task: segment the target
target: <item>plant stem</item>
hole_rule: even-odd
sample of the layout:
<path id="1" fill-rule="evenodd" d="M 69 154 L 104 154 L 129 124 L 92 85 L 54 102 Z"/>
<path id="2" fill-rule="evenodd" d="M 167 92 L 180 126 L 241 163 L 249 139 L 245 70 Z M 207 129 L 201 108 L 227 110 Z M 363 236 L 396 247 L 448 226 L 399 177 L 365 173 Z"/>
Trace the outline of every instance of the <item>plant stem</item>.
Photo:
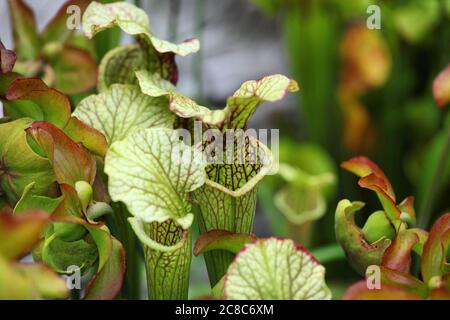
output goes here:
<path id="1" fill-rule="evenodd" d="M 447 125 L 446 129 L 447 131 L 445 135 L 441 151 L 439 156 L 438 161 L 434 169 L 432 178 L 430 186 L 425 192 L 424 200 L 421 206 L 419 217 L 419 226 L 426 229 L 428 226 L 432 215 L 432 211 L 440 188 L 441 188 L 442 180 L 446 167 L 448 163 L 450 150 L 450 125 Z"/>
<path id="2" fill-rule="evenodd" d="M 256 197 L 257 191 L 256 187 L 240 197 L 233 197 L 227 194 L 222 191 L 206 185 L 204 186 L 194 191 L 194 195 L 199 204 L 199 208 L 198 223 L 201 234 L 213 230 L 224 230 L 239 233 L 251 233 L 253 229 L 253 223 L 256 207 Z M 235 254 L 224 250 L 214 250 L 209 252 L 204 253 L 205 262 L 207 267 L 211 287 L 215 286 L 225 274 Z"/>
<path id="3" fill-rule="evenodd" d="M 113 203 L 112 205 L 114 212 L 112 218 L 112 234 L 123 244 L 126 255 L 126 263 L 127 269 L 125 275 L 124 284 L 121 293 L 121 298 L 123 298 L 135 300 L 140 298 L 140 283 L 139 256 L 137 248 L 138 246 L 138 242 L 136 237 L 127 220 L 130 215 L 125 206 L 121 203 Z"/>
<path id="4" fill-rule="evenodd" d="M 345 257 L 344 251 L 342 249 L 338 244 L 332 244 L 330 245 L 322 246 L 311 250 L 311 252 L 316 259 L 322 264 L 324 264 L 338 260 L 344 259 Z"/>

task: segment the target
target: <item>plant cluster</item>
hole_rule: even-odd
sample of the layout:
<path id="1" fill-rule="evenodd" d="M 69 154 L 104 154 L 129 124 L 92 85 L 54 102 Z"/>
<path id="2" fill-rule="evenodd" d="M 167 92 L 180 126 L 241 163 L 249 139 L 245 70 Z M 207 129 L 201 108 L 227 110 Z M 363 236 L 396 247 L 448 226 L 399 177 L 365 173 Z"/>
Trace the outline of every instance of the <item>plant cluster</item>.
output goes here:
<path id="1" fill-rule="evenodd" d="M 279 101 L 288 94 L 300 91 L 296 81 L 278 73 L 245 82 L 227 99 L 224 108 L 214 109 L 202 105 L 177 90 L 178 72 L 176 60 L 200 50 L 200 42 L 193 38 L 177 44 L 155 37 L 145 11 L 127 2 L 69 0 L 39 35 L 32 13 L 22 0 L 10 0 L 14 34 L 15 50 L 7 50 L 0 41 L 0 96 L 4 115 L 0 120 L 0 299 L 64 299 L 70 296 L 64 276 L 73 277 L 74 266 L 82 279 L 82 288 L 72 289 L 72 298 L 97 299 L 139 299 L 142 285 L 140 270 L 144 265 L 149 299 L 188 299 L 192 256 L 203 255 L 211 287 L 210 299 L 332 299 L 332 292 L 325 281 L 325 251 L 309 252 L 317 220 L 325 215 L 337 193 L 337 171 L 330 156 L 316 144 L 298 144 L 282 139 L 277 160 L 264 142 L 246 132 L 250 119 L 261 104 Z M 357 156 L 342 163 L 341 167 L 359 177 L 358 185 L 375 193 L 381 205 L 361 227 L 356 213 L 366 205 L 359 201 L 340 200 L 334 216 L 334 228 L 338 245 L 331 248 L 332 255 L 344 253 L 352 268 L 367 279 L 349 287 L 343 297 L 349 299 L 450 299 L 450 212 L 440 216 L 428 232 L 426 226 L 431 214 L 427 213 L 423 223 L 417 221 L 413 196 L 398 202 L 393 186 L 383 171 L 367 157 Z M 355 24 L 348 31 L 342 43 L 342 67 L 337 94 L 345 112 L 347 130 L 356 123 L 349 115 L 363 109 L 363 96 L 387 82 L 392 62 L 382 38 Z M 253 230 L 259 186 L 259 197 L 264 207 L 281 212 L 287 224 L 279 224 L 280 216 L 271 215 L 272 223 L 290 237 L 257 238 Z M 442 108 L 450 102 L 450 69 L 450 65 L 435 78 L 432 89 L 436 105 Z M 448 150 L 440 148 L 450 137 L 450 122 L 437 137 L 439 158 L 437 173 L 445 180 L 449 178 Z M 93 44 L 105 34 L 119 31 L 134 37 L 133 44 L 100 49 Z M 83 9 L 82 36 L 66 28 L 65 11 L 73 3 Z M 376 67 L 367 67 L 355 39 L 378 53 Z M 320 5 L 313 21 L 303 22 L 310 27 L 331 26 L 322 18 Z M 351 150 L 360 151 L 362 142 L 344 134 L 344 144 Z M 372 291 L 366 283 L 375 275 L 378 271 L 380 288 Z M 402 30 L 410 41 L 421 38 L 421 31 Z M 275 7 L 292 4 L 282 1 L 260 1 Z M 34 262 L 26 264 L 20 259 L 31 253 Z M 315 101 L 309 90 L 305 100 Z M 279 159 L 278 175 L 272 175 Z M 318 107 L 327 104 L 320 96 Z M 365 133 L 371 132 L 363 121 Z M 294 10 L 287 16 L 301 14 Z"/>

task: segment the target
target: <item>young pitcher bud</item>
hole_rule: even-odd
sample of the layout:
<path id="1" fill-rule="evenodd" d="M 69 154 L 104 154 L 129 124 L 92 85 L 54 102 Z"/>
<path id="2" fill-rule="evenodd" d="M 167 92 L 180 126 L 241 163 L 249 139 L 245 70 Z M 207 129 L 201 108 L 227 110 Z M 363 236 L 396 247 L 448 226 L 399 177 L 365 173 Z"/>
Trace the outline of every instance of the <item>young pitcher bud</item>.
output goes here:
<path id="1" fill-rule="evenodd" d="M 89 206 L 87 210 L 87 217 L 91 220 L 95 220 L 105 215 L 114 213 L 113 212 L 113 210 L 110 205 L 104 202 L 95 202 L 90 205 Z"/>
<path id="2" fill-rule="evenodd" d="M 93 192 L 92 188 L 90 184 L 84 181 L 77 181 L 75 184 L 75 188 L 83 208 L 85 211 L 87 207 L 91 201 L 92 200 Z"/>
<path id="3" fill-rule="evenodd" d="M 363 228 L 362 229 L 365 238 L 368 243 L 373 243 L 382 238 L 385 237 L 392 240 L 395 236 L 395 231 L 386 215 L 383 211 L 376 211 L 370 215 Z"/>
<path id="4" fill-rule="evenodd" d="M 57 237 L 62 240 L 68 242 L 76 241 L 81 239 L 85 236 L 87 232 L 86 228 L 81 225 L 55 222 L 57 223 L 54 223 L 54 232 Z"/>

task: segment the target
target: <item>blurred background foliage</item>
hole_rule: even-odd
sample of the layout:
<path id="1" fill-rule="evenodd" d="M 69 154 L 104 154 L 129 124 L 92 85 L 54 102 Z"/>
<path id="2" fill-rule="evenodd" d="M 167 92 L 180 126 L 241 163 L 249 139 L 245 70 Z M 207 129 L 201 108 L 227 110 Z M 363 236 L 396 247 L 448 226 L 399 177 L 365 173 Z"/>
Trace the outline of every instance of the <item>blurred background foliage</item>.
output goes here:
<path id="1" fill-rule="evenodd" d="M 373 197 L 358 187 L 353 178 L 337 169 L 338 164 L 349 157 L 362 154 L 371 157 L 384 170 L 401 197 L 415 194 L 420 226 L 425 228 L 450 206 L 448 181 L 450 168 L 449 153 L 449 114 L 436 107 L 432 94 L 432 83 L 437 74 L 450 63 L 450 1 L 429 0 L 375 1 L 253 0 L 255 4 L 267 14 L 277 19 L 282 26 L 282 31 L 292 76 L 300 82 L 301 90 L 297 98 L 303 131 L 283 123 L 279 128 L 290 128 L 291 133 L 281 135 L 293 139 L 289 145 L 282 144 L 280 161 L 299 167 L 309 173 L 318 174 L 326 172 L 335 175 L 336 188 L 319 190 L 328 204 L 323 215 L 318 215 L 312 231 L 292 228 L 292 219 L 285 219 L 288 229 L 280 227 L 276 217 L 285 211 L 278 205 L 270 206 L 271 196 L 279 187 L 268 179 L 261 188 L 262 209 L 270 216 L 275 232 L 303 240 L 326 266 L 330 282 L 336 282 L 339 292 L 339 284 L 352 277 L 334 244 L 333 219 L 336 199 L 361 199 L 369 205 L 364 208 L 367 214 L 379 208 Z M 375 4 L 380 8 L 381 29 L 370 29 L 366 23 L 373 13 L 368 7 Z M 305 193 L 299 191 L 295 200 L 297 214 L 310 214 Z"/>
<path id="2" fill-rule="evenodd" d="M 226 97 L 244 80 L 255 79 L 269 73 L 286 73 L 299 82 L 301 90 L 294 98 L 272 108 L 261 108 L 249 126 L 256 128 L 280 128 L 279 173 L 266 178 L 260 186 L 255 231 L 258 236 L 272 235 L 290 237 L 308 247 L 327 268 L 327 279 L 335 298 L 339 298 L 347 286 L 359 278 L 350 268 L 336 242 L 334 231 L 334 213 L 337 201 L 343 198 L 366 201 L 366 217 L 381 207 L 370 192 L 358 188 L 355 178 L 339 169 L 339 164 L 353 155 L 367 155 L 384 170 L 398 194 L 398 199 L 414 194 L 419 226 L 428 228 L 437 217 L 450 209 L 450 162 L 448 156 L 450 145 L 450 113 L 436 107 L 432 93 L 433 78 L 450 63 L 450 0 L 228 0 L 224 1 L 190 0 L 134 0 L 149 14 L 155 34 L 175 42 L 196 36 L 203 46 L 199 53 L 180 62 L 180 90 L 208 105 L 224 105 Z M 106 52 L 118 44 L 131 41 L 116 30 L 100 33 L 91 44 L 79 35 L 68 40 L 70 44 L 87 50 L 97 63 Z M 198 297 L 210 291 L 202 256 L 193 260 L 191 283 L 191 297 Z M 43 30 L 50 14 L 54 14 L 65 1 L 26 0 L 36 11 L 38 27 Z M 0 2 L 0 35 L 5 46 L 11 49 L 12 37 L 6 6 Z M 368 9 L 371 4 L 380 7 L 381 29 L 369 29 L 366 23 L 373 13 Z M 93 89 L 82 92 L 69 92 L 74 106 Z M 43 68 L 39 75 L 45 79 L 47 69 Z M 18 63 L 28 71 L 30 66 Z"/>

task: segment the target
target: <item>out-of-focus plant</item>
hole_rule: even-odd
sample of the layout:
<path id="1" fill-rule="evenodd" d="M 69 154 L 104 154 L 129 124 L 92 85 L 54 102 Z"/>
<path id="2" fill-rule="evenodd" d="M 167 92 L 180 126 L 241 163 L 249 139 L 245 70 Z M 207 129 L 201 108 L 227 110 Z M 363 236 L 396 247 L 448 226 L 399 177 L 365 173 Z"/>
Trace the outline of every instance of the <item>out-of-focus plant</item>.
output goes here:
<path id="1" fill-rule="evenodd" d="M 343 115 L 343 142 L 346 148 L 352 152 L 358 152 L 370 150 L 373 146 L 376 137 L 376 133 L 368 112 L 361 101 L 361 96 L 373 89 L 382 86 L 389 77 L 391 68 L 391 59 L 389 50 L 385 41 L 379 32 L 375 30 L 369 30 L 365 24 L 362 23 L 351 26 L 345 33 L 341 41 L 340 54 L 341 52 L 341 72 L 338 93 Z"/>
<path id="2" fill-rule="evenodd" d="M 438 72 L 447 65 L 450 47 L 445 39 L 450 37 L 448 2 L 436 0 L 426 1 L 377 1 L 380 15 L 379 25 L 372 29 L 365 23 L 376 18 L 376 12 L 368 10 L 372 1 L 322 0 L 293 1 L 289 0 L 253 0 L 259 7 L 283 23 L 282 31 L 290 61 L 291 72 L 302 85 L 302 93 L 299 97 L 300 124 L 305 124 L 291 134 L 319 144 L 338 162 L 361 152 L 368 154 L 384 167 L 401 195 L 413 187 L 417 193 L 418 225 L 427 229 L 434 214 L 447 208 L 449 200 L 438 196 L 448 189 L 447 139 L 450 119 L 434 105 L 431 83 Z M 339 187 L 351 194 L 366 197 L 366 193 L 361 194 L 345 175 L 339 178 Z M 329 243 L 331 232 L 313 232 L 321 243 Z M 271 193 L 261 188 L 265 208 L 275 208 L 274 201 L 264 201 Z M 333 218 L 331 214 L 320 219 L 324 222 Z M 434 84 L 434 92 L 443 86 Z M 286 233 L 286 229 L 279 228 L 281 235 Z M 440 97 L 447 96 L 441 90 Z M 370 201 L 367 206 L 374 207 Z"/>
<path id="3" fill-rule="evenodd" d="M 49 215 L 45 212 L 33 210 L 21 213 L 15 216 L 11 215 L 7 212 L 0 212 L 0 300 L 31 299 L 63 299 L 68 296 L 68 292 L 65 281 L 57 276 L 49 267 L 41 263 L 22 263 L 17 260 L 29 253 L 38 242 L 47 225 L 51 221 Z"/>
<path id="4" fill-rule="evenodd" d="M 442 129 L 435 136 L 429 149 L 422 167 L 425 168 L 424 172 L 420 177 L 422 181 L 419 191 L 423 193 L 420 211 L 421 216 L 419 222 L 421 226 L 426 227 L 430 221 L 434 207 L 438 198 L 449 184 L 450 178 L 450 112 L 443 110 L 446 114 L 443 117 Z M 450 64 L 436 77 L 433 83 L 433 94 L 435 102 L 439 108 L 443 108 L 450 103 Z"/>
<path id="5" fill-rule="evenodd" d="M 268 177 L 261 185 L 259 197 L 270 220 L 273 231 L 278 235 L 285 235 L 306 246 L 311 244 L 315 223 L 327 212 L 327 202 L 334 198 L 336 191 L 336 170 L 332 160 L 323 149 L 313 144 L 304 143 L 298 144 L 286 139 L 282 139 L 279 148 L 279 169 L 277 175 Z M 281 214 L 286 219 L 280 219 Z"/>
<path id="6" fill-rule="evenodd" d="M 71 30 L 67 21 L 69 17 L 67 13 L 68 8 L 75 5 L 83 12 L 91 0 L 70 0 L 65 3 L 40 34 L 33 13 L 23 0 L 9 0 L 9 5 L 15 49 L 17 56 L 17 61 L 13 70 L 27 77 L 41 77 L 46 84 L 66 94 L 73 95 L 88 91 L 96 85 L 97 66 L 91 45 L 75 34 L 76 23 Z"/>
<path id="7" fill-rule="evenodd" d="M 447 258 L 447 254 L 449 247 L 449 214 L 444 215 L 436 222 L 429 235 L 425 230 L 415 227 L 416 219 L 413 197 L 408 197 L 398 204 L 391 184 L 379 167 L 365 157 L 356 157 L 343 163 L 342 167 L 359 176 L 358 186 L 374 191 L 377 195 L 383 209 L 371 214 L 362 228 L 358 227 L 355 221 L 355 215 L 365 204 L 361 202 L 351 202 L 347 200 L 340 200 L 336 210 L 335 224 L 337 240 L 344 250 L 349 262 L 356 271 L 365 276 L 369 266 L 379 266 L 381 278 L 381 290 L 369 290 L 365 281 L 356 284 L 348 290 L 344 297 L 352 299 L 387 298 L 448 298 L 450 288 L 447 280 L 449 273 Z M 421 257 L 421 265 L 422 281 L 415 277 L 411 269 L 412 255 L 413 251 Z"/>

